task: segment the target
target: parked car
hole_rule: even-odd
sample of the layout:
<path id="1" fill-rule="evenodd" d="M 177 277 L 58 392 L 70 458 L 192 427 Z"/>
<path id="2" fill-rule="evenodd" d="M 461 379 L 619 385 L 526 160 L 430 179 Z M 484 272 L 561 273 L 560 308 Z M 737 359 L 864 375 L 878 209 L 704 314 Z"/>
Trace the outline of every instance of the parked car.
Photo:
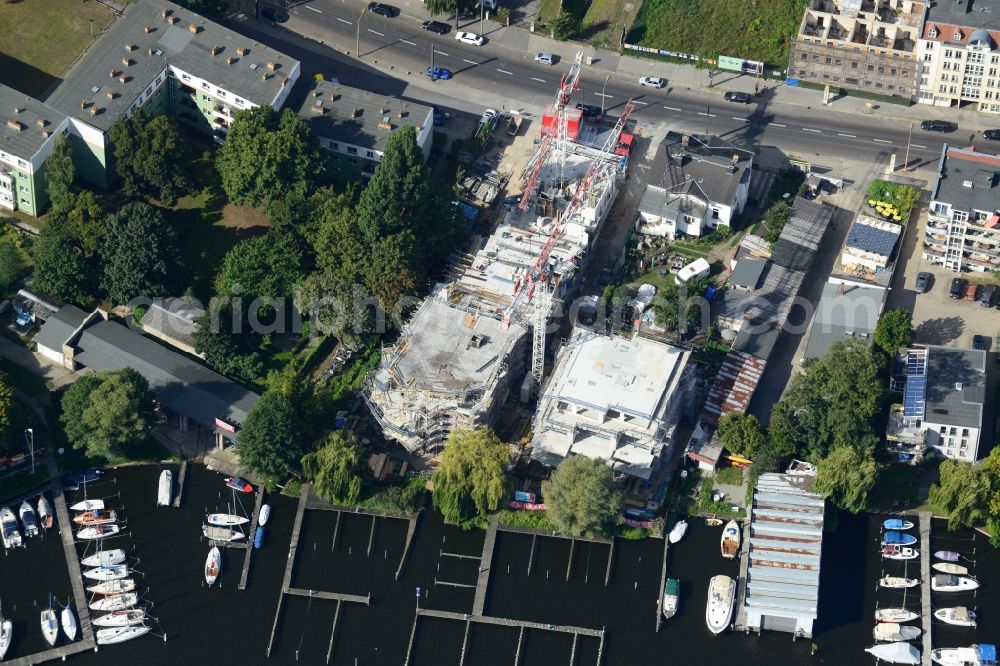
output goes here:
<path id="1" fill-rule="evenodd" d="M 493 109 L 486 109 L 481 117 L 479 124 L 482 125 L 486 125 L 490 130 L 494 129 L 499 119 L 499 115 L 497 111 Z"/>
<path id="2" fill-rule="evenodd" d="M 951 132 L 957 129 L 957 125 L 949 121 L 939 120 L 926 120 L 921 122 L 921 131 L 946 132 Z"/>
<path id="3" fill-rule="evenodd" d="M 997 290 L 997 286 L 992 284 L 984 285 L 980 297 L 980 305 L 984 307 L 993 307 L 995 300 Z"/>
<path id="4" fill-rule="evenodd" d="M 368 10 L 373 13 L 388 17 L 395 17 L 399 15 L 400 11 L 397 7 L 387 4 L 379 2 L 370 2 L 368 6 Z"/>
<path id="5" fill-rule="evenodd" d="M 921 294 L 927 292 L 930 287 L 930 283 L 932 279 L 932 275 L 927 272 L 919 272 L 916 277 L 914 289 L 916 293 Z"/>
<path id="6" fill-rule="evenodd" d="M 598 123 L 603 122 L 603 111 L 601 107 L 579 103 L 576 106 L 577 109 L 582 111 L 583 117 Z"/>
<path id="7" fill-rule="evenodd" d="M 260 12 L 262 18 L 278 23 L 283 23 L 289 21 L 289 14 L 282 9 L 273 7 L 263 7 Z"/>
<path id="8" fill-rule="evenodd" d="M 639 83 L 641 86 L 657 88 L 662 88 L 666 85 L 666 81 L 662 78 L 656 77 L 650 77 L 642 77 L 639 79 Z"/>
<path id="9" fill-rule="evenodd" d="M 439 80 L 437 79 L 447 80 L 452 78 L 452 74 L 451 71 L 445 68 L 436 66 L 432 67 L 428 67 L 425 72 L 427 76 L 433 80 Z"/>
<path id="10" fill-rule="evenodd" d="M 553 65 L 555 62 L 557 57 L 551 53 L 541 52 L 537 52 L 534 57 L 535 62 L 547 65 Z"/>
<path id="11" fill-rule="evenodd" d="M 983 133 L 984 138 L 988 140 L 1000 140 L 1000 129 L 991 129 L 989 130 L 985 130 Z"/>
<path id="12" fill-rule="evenodd" d="M 966 282 L 964 279 L 956 277 L 952 279 L 949 295 L 951 299 L 960 299 L 965 290 Z"/>
<path id="13" fill-rule="evenodd" d="M 440 35 L 444 35 L 450 32 L 451 26 L 448 24 L 443 22 L 432 20 L 428 20 L 421 23 L 421 28 L 424 30 L 436 33 Z"/>
<path id="14" fill-rule="evenodd" d="M 985 350 L 985 337 L 977 334 L 972 336 L 972 346 L 973 350 Z"/>
<path id="15" fill-rule="evenodd" d="M 457 32 L 455 39 L 463 43 L 471 45 L 480 46 L 484 45 L 486 41 L 484 37 L 475 33 L 467 32 Z"/>
<path id="16" fill-rule="evenodd" d="M 730 91 L 724 94 L 725 101 L 747 104 L 752 101 L 752 97 L 749 93 Z"/>
<path id="17" fill-rule="evenodd" d="M 978 299 L 979 291 L 979 285 L 975 283 L 969 283 L 965 288 L 964 296 L 963 296 L 962 300 L 974 302 Z"/>

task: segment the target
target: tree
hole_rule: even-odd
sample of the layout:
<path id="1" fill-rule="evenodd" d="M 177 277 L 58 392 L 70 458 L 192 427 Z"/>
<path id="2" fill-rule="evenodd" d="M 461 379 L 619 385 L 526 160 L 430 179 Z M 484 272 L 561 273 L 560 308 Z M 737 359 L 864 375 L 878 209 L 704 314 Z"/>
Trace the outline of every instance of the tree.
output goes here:
<path id="1" fill-rule="evenodd" d="M 166 223 L 159 209 L 144 203 L 130 203 L 125 206 L 110 220 L 101 241 L 101 252 L 103 268 L 102 287 L 114 304 L 124 304 L 139 296 L 152 297 L 166 293 L 169 279 L 178 263 L 179 249 L 173 228 Z"/>
<path id="2" fill-rule="evenodd" d="M 187 145 L 181 138 L 174 119 L 166 115 L 149 116 L 140 108 L 129 117 L 116 120 L 108 134 L 112 149 L 115 171 L 126 193 L 133 197 L 152 193 L 161 201 L 171 204 L 191 186 L 185 170 L 188 164 Z"/>
<path id="3" fill-rule="evenodd" d="M 284 481 L 298 472 L 297 467 L 305 452 L 299 429 L 299 414 L 289 397 L 274 391 L 266 391 L 251 409 L 239 433 L 239 447 L 241 466 L 275 481 Z"/>
<path id="4" fill-rule="evenodd" d="M 949 529 L 954 529 L 960 525 L 974 526 L 986 523 L 990 515 L 990 505 L 992 498 L 990 478 L 983 466 L 976 466 L 968 463 L 946 460 L 939 466 L 939 481 L 931 486 L 928 501 L 935 510 L 947 516 L 949 521 Z"/>
<path id="5" fill-rule="evenodd" d="M 562 461 L 548 480 L 542 483 L 542 492 L 546 505 L 549 520 L 560 531 L 568 534 L 589 537 L 604 535 L 615 524 L 623 509 L 623 498 L 621 492 L 614 486 L 612 471 L 603 460 L 580 455 L 574 455 Z"/>
<path id="6" fill-rule="evenodd" d="M 764 214 L 762 218 L 766 231 L 764 238 L 772 246 L 777 242 L 784 227 L 790 218 L 791 212 L 790 206 L 784 201 L 778 201 L 769 208 Z"/>
<path id="7" fill-rule="evenodd" d="M 61 409 L 60 416 L 67 439 L 74 448 L 80 448 L 85 445 L 88 429 L 83 419 L 83 413 L 89 405 L 91 393 L 102 383 L 102 378 L 94 374 L 82 374 L 62 393 L 60 404 Z"/>
<path id="8" fill-rule="evenodd" d="M 51 213 L 58 215 L 66 212 L 73 206 L 76 190 L 72 145 L 69 138 L 65 136 L 61 136 L 55 141 L 52 153 L 45 162 L 45 176 L 47 191 L 51 206 Z"/>
<path id="9" fill-rule="evenodd" d="M 722 442 L 730 452 L 747 458 L 754 459 L 764 440 L 764 433 L 759 421 L 754 415 L 731 413 L 723 416 L 719 421 L 716 433 Z"/>
<path id="10" fill-rule="evenodd" d="M 446 441 L 440 464 L 433 474 L 433 505 L 440 510 L 446 521 L 454 523 L 461 522 L 476 515 L 484 515 L 499 508 L 507 492 L 506 470 L 511 458 L 509 447 L 500 441 L 492 431 L 486 428 L 453 430 Z"/>
<path id="11" fill-rule="evenodd" d="M 874 341 L 884 352 L 891 355 L 901 348 L 909 345 L 913 337 L 912 314 L 907 309 L 897 308 L 883 314 L 874 333 Z"/>
<path id="12" fill-rule="evenodd" d="M 80 246 L 88 253 L 92 254 L 97 251 L 102 236 L 106 228 L 109 215 L 94 193 L 88 190 L 82 190 L 74 199 L 72 206 L 65 214 L 65 221 L 68 229 L 75 237 Z"/>
<path id="13" fill-rule="evenodd" d="M 270 233 L 239 242 L 228 251 L 223 260 L 222 268 L 216 282 L 217 292 L 221 294 L 241 293 L 245 295 L 272 298 L 291 295 L 295 286 L 302 278 L 300 251 L 289 233 Z"/>
<path id="14" fill-rule="evenodd" d="M 6 373 L 0 370 L 0 452 L 8 450 L 13 440 L 13 429 L 17 404 L 14 399 L 13 389 Z"/>
<path id="15" fill-rule="evenodd" d="M 510 8 L 506 7 L 499 7 L 496 11 L 494 17 L 496 21 L 505 26 L 509 26 L 512 14 Z"/>
<path id="16" fill-rule="evenodd" d="M 247 322 L 246 298 L 241 304 L 240 317 L 234 321 L 234 304 L 238 300 L 226 298 L 221 302 L 214 300 L 207 311 L 195 321 L 194 339 L 196 352 L 203 355 L 206 361 L 222 374 L 240 377 L 246 380 L 255 380 L 263 370 L 263 365 L 255 348 L 252 333 Z"/>
<path id="17" fill-rule="evenodd" d="M 700 330 L 710 311 L 710 305 L 703 297 L 709 286 L 714 285 L 710 277 L 689 281 L 683 286 L 678 286 L 674 280 L 668 280 L 657 295 L 653 305 L 654 322 L 669 331 L 674 331 L 684 334 L 691 329 Z"/>
<path id="18" fill-rule="evenodd" d="M 236 113 L 225 143 L 220 149 L 216 161 L 216 167 L 220 175 L 223 189 L 231 202 L 240 205 L 258 206 L 280 201 L 289 196 L 305 196 L 313 191 L 315 183 L 324 171 L 324 159 L 307 125 L 289 108 L 280 113 L 265 105 Z"/>
<path id="19" fill-rule="evenodd" d="M 6 293 L 11 291 L 25 274 L 25 266 L 20 251 L 11 240 L 7 239 L 0 241 L 0 292 Z"/>
<path id="20" fill-rule="evenodd" d="M 85 449 L 88 456 L 99 457 L 109 460 L 128 455 L 130 445 L 143 441 L 147 437 L 153 415 L 153 402 L 147 380 L 133 369 L 128 368 L 107 374 L 81 376 L 63 395 L 61 419 L 65 425 L 66 437 L 75 448 Z"/>
<path id="21" fill-rule="evenodd" d="M 554 38 L 561 41 L 570 39 L 579 28 L 579 22 L 575 16 L 567 10 L 563 10 L 554 20 L 552 26 L 552 33 Z"/>
<path id="22" fill-rule="evenodd" d="M 871 450 L 863 451 L 848 445 L 839 445 L 832 449 L 827 457 L 819 461 L 814 489 L 840 507 L 856 513 L 864 509 L 867 503 L 868 494 L 874 486 L 878 476 L 878 465 Z"/>
<path id="23" fill-rule="evenodd" d="M 364 448 L 353 435 L 344 435 L 339 430 L 330 434 L 321 448 L 304 456 L 301 462 L 305 475 L 312 480 L 317 494 L 329 500 L 350 503 L 356 502 L 360 494 L 363 477 L 367 469 Z"/>
<path id="24" fill-rule="evenodd" d="M 48 224 L 42 231 L 31 249 L 34 264 L 33 275 L 33 287 L 39 291 L 61 300 L 82 302 L 88 283 L 88 268 L 86 260 L 74 245 L 74 239 L 65 224 Z"/>

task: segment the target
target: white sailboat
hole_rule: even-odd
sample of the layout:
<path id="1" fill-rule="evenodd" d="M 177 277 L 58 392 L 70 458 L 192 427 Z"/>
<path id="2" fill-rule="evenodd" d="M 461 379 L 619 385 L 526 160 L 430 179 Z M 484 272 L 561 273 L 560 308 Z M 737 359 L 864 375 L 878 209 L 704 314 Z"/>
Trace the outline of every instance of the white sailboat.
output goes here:
<path id="1" fill-rule="evenodd" d="M 203 525 L 203 535 L 207 538 L 214 541 L 227 542 L 235 541 L 245 539 L 246 535 L 234 529 L 216 526 Z"/>
<path id="2" fill-rule="evenodd" d="M 11 621 L 4 618 L 2 612 L 2 605 L 0 605 L 0 659 L 3 659 L 11 644 L 13 631 L 13 625 Z"/>
<path id="3" fill-rule="evenodd" d="M 215 546 L 209 552 L 205 566 L 205 579 L 208 586 L 213 586 L 219 575 L 221 567 L 221 553 L 219 547 Z"/>
<path id="4" fill-rule="evenodd" d="M 138 595 L 134 593 L 127 593 L 125 594 L 118 594 L 97 599 L 89 603 L 89 609 L 103 612 L 110 611 L 124 610 L 136 605 L 138 602 Z"/>
<path id="5" fill-rule="evenodd" d="M 264 504 L 261 508 L 258 518 L 258 526 L 265 526 L 270 518 L 271 508 L 268 504 Z"/>
<path id="6" fill-rule="evenodd" d="M 934 611 L 934 617 L 939 620 L 947 624 L 958 626 L 977 627 L 976 613 L 960 606 L 956 607 L 940 608 Z"/>
<path id="7" fill-rule="evenodd" d="M 121 643 L 144 635 L 150 631 L 149 627 L 142 625 L 100 629 L 96 632 L 96 636 L 98 645 L 107 645 Z"/>
<path id="8" fill-rule="evenodd" d="M 158 485 L 157 506 L 170 506 L 172 499 L 172 471 L 168 469 L 162 471 L 159 477 Z"/>
<path id="9" fill-rule="evenodd" d="M 207 515 L 207 521 L 210 525 L 220 527 L 233 527 L 248 523 L 249 519 L 245 517 L 233 514 L 217 513 Z"/>
<path id="10" fill-rule="evenodd" d="M 68 600 L 66 606 L 61 610 L 60 617 L 61 625 L 64 633 L 69 641 L 74 641 L 76 637 L 78 629 L 77 620 Z"/>
<path id="11" fill-rule="evenodd" d="M 141 624 L 145 618 L 145 611 L 141 609 L 130 609 L 116 611 L 95 617 L 92 622 L 95 627 L 123 627 Z"/>
<path id="12" fill-rule="evenodd" d="M 90 556 L 81 559 L 81 564 L 86 567 L 105 567 L 123 563 L 126 559 L 125 551 L 122 549 L 115 549 L 111 550 L 98 552 Z"/>
<path id="13" fill-rule="evenodd" d="M 706 610 L 706 622 L 710 630 L 715 634 L 719 634 L 729 626 L 735 602 L 736 590 L 736 583 L 731 577 L 723 575 L 716 575 L 711 578 L 708 593 L 708 604 Z"/>
<path id="14" fill-rule="evenodd" d="M 909 641 L 918 638 L 922 632 L 919 627 L 907 625 L 901 625 L 897 623 L 878 623 L 873 630 L 873 636 L 876 641 L 889 642 Z"/>
<path id="15" fill-rule="evenodd" d="M 919 585 L 919 580 L 915 579 L 897 576 L 884 576 L 879 581 L 879 586 L 892 589 L 898 589 L 911 588 Z"/>
<path id="16" fill-rule="evenodd" d="M 130 570 L 128 566 L 124 564 L 118 564 L 116 565 L 102 566 L 82 572 L 84 577 L 96 581 L 108 581 L 122 579 L 130 575 Z"/>
<path id="17" fill-rule="evenodd" d="M 679 520 L 673 527 L 668 535 L 668 539 L 671 544 L 678 543 L 683 537 L 688 527 L 688 523 L 684 520 Z"/>
<path id="18" fill-rule="evenodd" d="M 54 519 L 53 510 L 51 505 L 45 496 L 43 494 L 39 496 L 37 504 L 39 520 L 43 529 L 49 529 L 52 527 Z"/>
<path id="19" fill-rule="evenodd" d="M 902 664 L 916 666 L 921 663 L 920 652 L 914 645 L 904 642 L 894 642 L 892 643 L 883 643 L 865 649 L 866 652 L 872 655 L 877 659 L 892 664 Z"/>
<path id="20" fill-rule="evenodd" d="M 954 592 L 969 591 L 977 589 L 979 585 L 978 581 L 970 577 L 963 577 L 947 574 L 939 574 L 933 576 L 931 582 L 931 589 L 936 592 Z"/>
<path id="21" fill-rule="evenodd" d="M 5 549 L 12 549 L 23 545 L 16 518 L 12 510 L 8 507 L 3 507 L 0 511 L 0 537 L 1 535 Z"/>
<path id="22" fill-rule="evenodd" d="M 960 576 L 968 575 L 969 571 L 967 567 L 950 562 L 936 562 L 931 566 L 934 570 L 942 573 Z"/>
<path id="23" fill-rule="evenodd" d="M 74 511 L 90 511 L 103 510 L 105 507 L 105 503 L 103 499 L 90 499 L 78 502 L 70 506 L 70 509 Z"/>
<path id="24" fill-rule="evenodd" d="M 885 622 L 902 623 L 911 621 L 917 619 L 920 615 L 913 611 L 903 608 L 895 607 L 893 608 L 887 608 L 877 609 L 875 613 L 875 620 L 879 622 Z"/>
<path id="25" fill-rule="evenodd" d="M 58 636 L 58 622 L 56 614 L 52 607 L 51 595 L 50 594 L 49 607 L 41 611 L 40 616 L 40 624 L 43 635 L 50 646 L 54 646 Z"/>
<path id="26" fill-rule="evenodd" d="M 98 583 L 86 587 L 86 590 L 92 594 L 109 596 L 120 595 L 132 592 L 137 588 L 134 579 L 117 579 Z"/>

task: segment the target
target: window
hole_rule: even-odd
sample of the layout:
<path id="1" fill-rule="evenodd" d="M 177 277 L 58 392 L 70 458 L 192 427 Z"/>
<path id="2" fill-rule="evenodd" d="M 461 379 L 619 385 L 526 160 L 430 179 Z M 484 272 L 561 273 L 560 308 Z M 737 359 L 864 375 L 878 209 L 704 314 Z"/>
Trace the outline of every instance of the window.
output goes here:
<path id="1" fill-rule="evenodd" d="M 163 81 L 163 76 L 162 74 L 158 76 L 157 76 L 155 80 L 155 84 L 158 85 Z"/>
<path id="2" fill-rule="evenodd" d="M 874 65 L 869 64 L 868 66 L 867 64 L 867 71 L 871 72 L 875 69 Z"/>
<path id="3" fill-rule="evenodd" d="M 190 76 L 187 74 L 182 74 L 181 78 L 185 81 L 190 81 Z"/>
<path id="4" fill-rule="evenodd" d="M 806 61 L 804 60 L 808 60 L 808 54 L 804 53 L 802 53 L 801 56 L 801 60 Z"/>
<path id="5" fill-rule="evenodd" d="M 924 62 L 932 62 L 933 58 L 933 54 L 929 53 L 926 53 L 923 58 Z"/>
<path id="6" fill-rule="evenodd" d="M 225 100 L 227 96 L 226 92 L 221 89 L 217 89 L 217 95 L 221 98 Z"/>
<path id="7" fill-rule="evenodd" d="M 830 64 L 832 61 L 833 60 L 829 57 L 825 57 L 826 58 L 824 60 L 825 64 Z"/>
<path id="8" fill-rule="evenodd" d="M 202 82 L 201 87 L 205 90 L 209 90 L 210 88 L 209 84 L 206 82 Z"/>
<path id="9" fill-rule="evenodd" d="M 339 143 L 337 142 L 331 142 L 332 148 L 335 149 L 339 149 Z"/>
<path id="10" fill-rule="evenodd" d="M 244 100 L 241 98 L 235 98 L 235 104 L 238 106 L 244 106 Z"/>
<path id="11" fill-rule="evenodd" d="M 890 71 L 890 75 L 895 75 L 897 74 L 897 70 L 895 68 L 891 68 Z"/>
<path id="12" fill-rule="evenodd" d="M 24 185 L 19 185 L 19 190 L 26 193 L 29 192 L 29 188 Z"/>
<path id="13" fill-rule="evenodd" d="M 928 84 L 928 78 L 926 77 L 922 77 L 921 80 L 920 85 L 923 86 L 927 86 Z"/>
<path id="14" fill-rule="evenodd" d="M 366 152 L 366 156 L 369 158 L 374 158 L 374 152 L 370 150 L 369 150 L 367 151 Z"/>
<path id="15" fill-rule="evenodd" d="M 945 57 L 948 58 L 952 58 L 953 56 L 953 52 L 951 49 L 947 49 L 945 52 Z"/>
<path id="16" fill-rule="evenodd" d="M 26 161 L 21 159 L 18 159 L 18 166 L 25 169 L 29 166 L 28 165 Z"/>
<path id="17" fill-rule="evenodd" d="M 356 147 L 352 146 L 347 146 L 345 151 L 349 154 L 355 155 L 358 153 L 358 149 Z"/>
<path id="18" fill-rule="evenodd" d="M 145 95 L 151 95 L 152 91 L 152 85 L 146 88 Z"/>
<path id="19" fill-rule="evenodd" d="M 202 94 L 200 98 L 204 101 L 209 101 L 210 99 L 211 98 L 207 95 Z"/>
<path id="20" fill-rule="evenodd" d="M 855 62 L 851 62 L 851 69 L 858 69 L 859 63 Z"/>

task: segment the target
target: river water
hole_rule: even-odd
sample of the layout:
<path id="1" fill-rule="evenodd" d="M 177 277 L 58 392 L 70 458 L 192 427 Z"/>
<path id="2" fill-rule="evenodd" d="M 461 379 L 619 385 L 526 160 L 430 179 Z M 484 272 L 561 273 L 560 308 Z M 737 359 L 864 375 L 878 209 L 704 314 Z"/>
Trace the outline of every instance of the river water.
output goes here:
<path id="1" fill-rule="evenodd" d="M 903 602 L 900 593 L 875 588 L 881 573 L 903 574 L 903 563 L 883 563 L 878 556 L 879 517 L 835 513 L 836 530 L 825 534 L 816 638 L 796 641 L 780 633 L 711 635 L 704 623 L 708 579 L 717 572 L 737 576 L 737 564 L 721 559 L 718 548 L 719 530 L 694 520 L 682 543 L 670 548 L 669 573 L 683 582 L 680 613 L 654 633 L 663 541 L 616 542 L 609 584 L 605 585 L 609 546 L 578 542 L 571 564 L 569 540 L 539 538 L 532 575 L 527 570 L 532 537 L 524 534 L 498 534 L 486 607 L 487 615 L 607 630 L 602 664 L 629 666 L 685 664 L 718 665 L 874 664 L 862 650 L 871 643 L 873 608 Z M 265 656 L 279 599 L 296 501 L 269 495 L 272 512 L 265 548 L 254 552 L 248 590 L 237 590 L 244 554 L 240 549 L 225 552 L 220 588 L 204 588 L 203 568 L 208 546 L 199 536 L 204 511 L 223 510 L 231 497 L 219 475 L 192 464 L 181 509 L 155 507 L 158 467 L 122 468 L 88 490 L 90 497 L 116 495 L 109 502 L 124 509 L 128 534 L 107 544 L 132 551 L 156 619 L 153 635 L 69 658 L 77 664 L 325 664 L 337 602 L 286 596 L 271 657 Z M 470 611 L 480 562 L 455 555 L 480 556 L 484 533 L 446 526 L 432 509 L 422 515 L 408 561 L 398 581 L 395 575 L 405 539 L 406 521 L 376 518 L 362 515 L 344 514 L 334 544 L 334 512 L 306 511 L 292 587 L 371 596 L 371 606 L 345 602 L 341 607 L 330 663 L 345 666 L 400 665 L 404 660 L 414 623 L 417 587 L 422 588 L 420 607 L 465 613 Z M 0 559 L 0 597 L 5 615 L 15 620 L 15 641 L 7 657 L 24 656 L 44 649 L 37 615 L 50 592 L 64 602 L 71 592 L 61 546 L 55 534 Z M 1000 557 L 981 536 L 975 540 L 969 532 L 948 533 L 936 522 L 931 550 L 959 550 L 971 556 L 985 588 L 977 595 L 962 595 L 947 604 L 979 607 L 981 625 L 976 630 L 935 627 L 935 647 L 965 645 L 993 640 L 1000 625 L 1000 598 L 991 592 L 992 572 L 999 571 Z M 422 617 L 414 637 L 411 665 L 459 664 L 465 622 Z M 483 666 L 513 665 L 519 634 L 515 628 L 472 625 L 464 664 Z M 572 636 L 528 629 L 523 637 L 520 665 L 570 664 Z M 599 639 L 582 637 L 577 644 L 574 664 L 596 664 Z M 904 603 L 919 609 L 919 594 L 911 592 Z M 817 653 L 810 657 L 810 642 L 817 644 Z M 917 575 L 916 564 L 906 572 Z"/>

